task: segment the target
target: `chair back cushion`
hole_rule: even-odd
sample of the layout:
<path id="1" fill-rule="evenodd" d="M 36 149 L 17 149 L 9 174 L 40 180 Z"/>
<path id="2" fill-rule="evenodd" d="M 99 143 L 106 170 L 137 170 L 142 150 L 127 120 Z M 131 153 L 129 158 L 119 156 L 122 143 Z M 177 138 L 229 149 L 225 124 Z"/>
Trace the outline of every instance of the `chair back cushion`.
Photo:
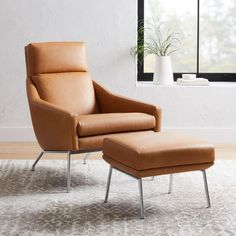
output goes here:
<path id="1" fill-rule="evenodd" d="M 77 114 L 76 115 L 97 113 L 98 112 L 93 84 L 88 71 L 86 54 L 85 49 L 85 44 L 78 42 L 57 42 L 55 43 L 41 43 L 29 44 L 25 49 L 26 55 L 27 73 L 36 88 L 40 98 L 48 102 L 59 106 L 64 109 Z"/>
<path id="2" fill-rule="evenodd" d="M 97 107 L 96 103 L 95 94 L 92 81 L 89 76 L 88 72 L 68 72 L 66 73 L 54 73 L 34 75 L 31 77 L 34 84 L 38 92 L 40 98 L 48 102 L 59 106 L 66 110 L 73 112 L 79 115 L 84 114 L 88 114 L 97 113 Z"/>

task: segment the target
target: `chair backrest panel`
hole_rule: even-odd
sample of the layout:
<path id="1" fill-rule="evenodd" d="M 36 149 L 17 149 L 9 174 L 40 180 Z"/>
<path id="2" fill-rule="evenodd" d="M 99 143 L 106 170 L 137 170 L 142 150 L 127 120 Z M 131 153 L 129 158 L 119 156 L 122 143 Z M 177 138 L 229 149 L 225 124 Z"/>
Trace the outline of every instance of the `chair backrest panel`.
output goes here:
<path id="1" fill-rule="evenodd" d="M 40 98 L 48 102 L 59 106 L 67 110 L 75 113 L 79 115 L 82 114 L 88 114 L 97 113 L 98 111 L 96 103 L 95 94 L 93 84 L 88 72 L 68 72 L 66 73 L 54 73 L 34 75 L 31 78 L 38 92 Z"/>
<path id="2" fill-rule="evenodd" d="M 29 79 L 31 79 L 36 88 L 40 98 L 46 101 L 59 106 L 71 112 L 78 114 L 86 114 L 97 113 L 98 111 L 93 84 L 88 71 L 85 44 L 80 42 L 53 42 L 51 43 L 37 43 L 29 44 L 25 49 L 26 56 L 27 72 Z"/>

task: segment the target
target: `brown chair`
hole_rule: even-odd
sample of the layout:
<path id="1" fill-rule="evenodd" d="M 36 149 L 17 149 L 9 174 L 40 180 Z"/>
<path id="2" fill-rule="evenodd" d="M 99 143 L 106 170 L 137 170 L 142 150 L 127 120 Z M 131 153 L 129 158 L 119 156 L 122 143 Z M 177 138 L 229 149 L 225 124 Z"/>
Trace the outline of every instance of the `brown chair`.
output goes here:
<path id="1" fill-rule="evenodd" d="M 160 131 L 161 119 L 161 111 L 159 107 L 152 105 L 132 100 L 112 93 L 104 88 L 96 82 L 92 80 L 88 71 L 85 44 L 80 42 L 51 42 L 49 43 L 32 43 L 25 47 L 27 74 L 27 92 L 32 121 L 35 134 L 42 151 L 33 165 L 32 171 L 45 152 L 62 152 L 67 153 L 67 190 L 69 193 L 70 187 L 70 160 L 71 154 L 80 153 L 87 153 L 102 150 L 103 138 L 146 132 L 156 132 Z"/>

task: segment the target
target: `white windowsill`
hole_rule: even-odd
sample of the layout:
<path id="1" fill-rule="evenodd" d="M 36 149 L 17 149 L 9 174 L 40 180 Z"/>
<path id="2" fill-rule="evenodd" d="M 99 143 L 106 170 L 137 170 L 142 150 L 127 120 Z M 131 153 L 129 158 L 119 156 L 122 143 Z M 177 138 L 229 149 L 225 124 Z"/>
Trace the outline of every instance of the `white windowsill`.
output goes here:
<path id="1" fill-rule="evenodd" d="M 175 81 L 173 84 L 169 85 L 154 85 L 153 82 L 142 81 L 138 81 L 137 83 L 136 81 L 136 86 L 139 87 L 166 87 L 175 88 L 173 87 L 180 88 L 189 88 L 187 87 L 196 88 L 204 88 L 215 87 L 232 88 L 236 88 L 236 82 L 210 82 L 209 86 L 185 86 L 177 85 L 177 84 Z"/>

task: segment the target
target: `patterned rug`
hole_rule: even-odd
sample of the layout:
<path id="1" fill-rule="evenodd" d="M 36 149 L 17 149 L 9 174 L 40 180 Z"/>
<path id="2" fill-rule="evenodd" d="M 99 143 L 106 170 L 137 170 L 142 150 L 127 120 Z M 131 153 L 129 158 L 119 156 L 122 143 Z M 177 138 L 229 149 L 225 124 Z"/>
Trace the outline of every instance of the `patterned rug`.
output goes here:
<path id="1" fill-rule="evenodd" d="M 73 190 L 69 194 L 65 192 L 65 174 L 66 162 L 59 160 L 41 160 L 36 167 L 35 172 L 29 171 L 33 161 L 0 161 L 0 235 L 15 236 L 39 236 L 44 235 L 48 236 L 55 235 L 61 236 L 70 235 L 110 235 L 136 235 L 181 235 L 185 236 L 199 235 L 203 236 L 220 235 L 236 235 L 236 161 L 219 161 L 207 171 L 212 207 L 209 209 L 205 208 L 206 204 L 203 181 L 201 172 L 196 172 L 174 175 L 173 194 L 167 194 L 168 188 L 168 176 L 155 177 L 154 181 L 143 181 L 144 195 L 145 219 L 139 220 L 138 189 L 138 181 L 114 170 L 110 190 L 109 203 L 103 204 L 107 177 L 109 166 L 101 160 L 88 160 L 87 165 L 83 165 L 81 160 L 72 160 L 72 184 Z"/>

